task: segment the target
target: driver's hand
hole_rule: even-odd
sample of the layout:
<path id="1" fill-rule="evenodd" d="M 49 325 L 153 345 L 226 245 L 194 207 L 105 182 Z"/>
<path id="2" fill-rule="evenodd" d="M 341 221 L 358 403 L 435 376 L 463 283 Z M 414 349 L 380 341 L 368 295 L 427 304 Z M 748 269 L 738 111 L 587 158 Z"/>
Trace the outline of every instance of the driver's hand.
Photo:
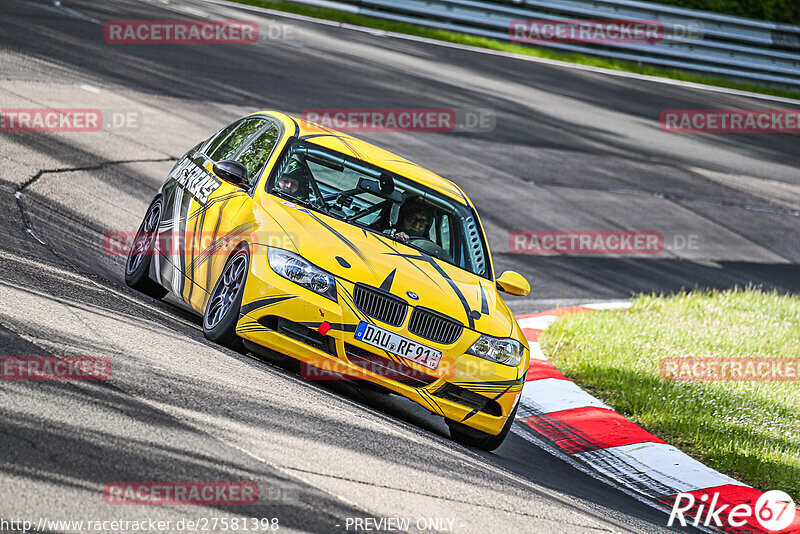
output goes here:
<path id="1" fill-rule="evenodd" d="M 409 239 L 410 239 L 408 235 L 404 232 L 396 232 L 392 234 L 392 238 L 403 243 L 408 243 Z"/>

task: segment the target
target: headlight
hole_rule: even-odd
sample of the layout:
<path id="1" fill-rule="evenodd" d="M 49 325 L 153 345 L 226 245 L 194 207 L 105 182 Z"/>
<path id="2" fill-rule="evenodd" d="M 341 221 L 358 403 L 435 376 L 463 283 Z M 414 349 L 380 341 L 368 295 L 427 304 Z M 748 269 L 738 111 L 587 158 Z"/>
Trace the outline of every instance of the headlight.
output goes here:
<path id="1" fill-rule="evenodd" d="M 467 353 L 492 361 L 514 367 L 519 365 L 522 361 L 524 350 L 524 346 L 519 342 L 515 340 L 506 338 L 502 339 L 481 335 L 479 339 L 468 349 Z"/>
<path id="2" fill-rule="evenodd" d="M 337 300 L 335 278 L 329 273 L 315 266 L 297 254 L 281 249 L 268 247 L 268 261 L 271 268 L 279 275 L 301 286 L 311 290 L 336 302 Z"/>

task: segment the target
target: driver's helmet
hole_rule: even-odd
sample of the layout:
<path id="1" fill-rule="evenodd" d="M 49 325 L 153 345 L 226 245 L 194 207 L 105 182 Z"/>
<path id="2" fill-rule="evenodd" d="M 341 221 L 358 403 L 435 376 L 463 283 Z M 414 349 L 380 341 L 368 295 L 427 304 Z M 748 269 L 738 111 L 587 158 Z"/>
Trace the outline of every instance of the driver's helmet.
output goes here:
<path id="1" fill-rule="evenodd" d="M 310 189 L 304 166 L 297 156 L 293 156 L 282 173 L 277 179 L 275 184 L 275 188 L 285 193 L 300 199 L 307 199 L 309 195 Z"/>
<path id="2" fill-rule="evenodd" d="M 423 236 L 427 237 L 433 222 L 433 209 L 419 197 L 410 197 L 404 201 L 399 210 L 397 224 L 398 230 L 403 231 L 410 236 Z"/>

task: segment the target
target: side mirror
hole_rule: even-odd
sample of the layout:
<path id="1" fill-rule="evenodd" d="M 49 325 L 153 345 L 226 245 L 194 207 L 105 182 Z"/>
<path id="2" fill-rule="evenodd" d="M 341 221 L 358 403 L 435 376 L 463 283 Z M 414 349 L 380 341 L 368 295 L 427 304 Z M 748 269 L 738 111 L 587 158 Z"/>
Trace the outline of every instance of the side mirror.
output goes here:
<path id="1" fill-rule="evenodd" d="M 394 188 L 394 182 L 389 175 L 383 174 L 380 180 L 365 178 L 360 178 L 357 187 L 360 191 L 367 191 L 383 198 L 389 199 L 395 202 L 402 202 L 403 198 L 401 193 Z"/>
<path id="2" fill-rule="evenodd" d="M 530 292 L 530 285 L 526 279 L 521 275 L 513 271 L 505 271 L 496 281 L 497 288 L 499 290 L 512 295 L 519 296 L 527 296 Z"/>
<path id="3" fill-rule="evenodd" d="M 223 180 L 237 186 L 244 187 L 248 185 L 247 170 L 241 163 L 229 160 L 223 160 L 213 164 L 212 168 L 216 175 Z"/>

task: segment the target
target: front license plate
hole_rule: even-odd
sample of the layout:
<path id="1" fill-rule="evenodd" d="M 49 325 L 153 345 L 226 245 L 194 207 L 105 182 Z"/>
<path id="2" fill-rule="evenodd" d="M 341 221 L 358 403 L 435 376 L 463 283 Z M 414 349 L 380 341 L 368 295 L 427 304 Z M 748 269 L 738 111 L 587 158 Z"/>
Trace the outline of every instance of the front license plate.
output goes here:
<path id="1" fill-rule="evenodd" d="M 442 352 L 419 343 L 377 326 L 361 321 L 354 335 L 355 339 L 384 350 L 434 370 L 438 367 L 441 358 Z"/>

